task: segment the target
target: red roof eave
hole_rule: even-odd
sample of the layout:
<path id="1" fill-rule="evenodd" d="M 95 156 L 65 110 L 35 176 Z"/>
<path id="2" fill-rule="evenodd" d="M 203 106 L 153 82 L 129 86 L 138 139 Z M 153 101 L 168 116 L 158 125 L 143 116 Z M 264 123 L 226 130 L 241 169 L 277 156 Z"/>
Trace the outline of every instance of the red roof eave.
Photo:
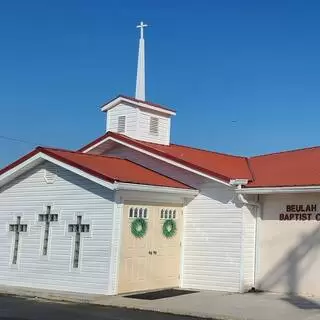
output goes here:
<path id="1" fill-rule="evenodd" d="M 81 165 L 76 162 L 70 160 L 60 156 L 48 150 L 41 147 L 38 147 L 38 149 L 42 152 L 55 159 L 76 168 L 81 170 L 91 175 L 101 179 L 109 182 L 114 183 L 115 181 L 114 179 L 89 168 L 85 167 Z"/>
<path id="2" fill-rule="evenodd" d="M 78 151 L 82 152 L 94 145 L 100 142 L 109 137 L 112 137 L 145 150 L 163 157 L 181 164 L 201 172 L 214 177 L 223 181 L 229 183 L 230 179 L 235 177 L 228 177 L 218 173 L 206 169 L 176 157 L 146 145 L 137 141 L 131 139 L 123 135 L 118 134 L 109 131 L 104 135 L 98 138 L 87 145 L 78 150 Z"/>
<path id="3" fill-rule="evenodd" d="M 54 153 L 49 151 L 48 149 L 41 147 L 37 147 L 37 148 L 26 155 L 22 157 L 16 161 L 10 164 L 4 168 L 0 170 L 0 175 L 1 175 L 17 166 L 27 160 L 31 158 L 35 155 L 41 152 L 57 160 L 76 168 L 81 170 L 91 175 L 106 181 L 113 183 L 115 180 L 110 177 L 109 177 L 91 169 L 84 167 L 79 164 L 68 159 L 66 159 Z"/>
<path id="4" fill-rule="evenodd" d="M 169 185 L 165 182 L 161 183 L 157 182 L 153 183 L 146 181 L 142 181 L 122 178 L 118 179 L 114 177 L 109 175 L 105 172 L 101 173 L 98 171 L 80 163 L 75 159 L 74 161 L 68 157 L 64 157 L 63 155 L 57 154 L 57 152 L 80 153 L 72 151 L 60 149 L 50 149 L 42 147 L 37 147 L 36 149 L 7 166 L 0 171 L 0 176 L 6 172 L 7 172 L 36 155 L 40 153 L 44 154 L 56 160 L 80 170 L 92 176 L 108 182 L 113 183 L 118 181 L 123 183 L 127 183 L 141 185 L 148 185 L 153 186 L 177 188 L 194 189 L 190 186 L 182 183 L 177 180 L 171 178 L 166 176 L 162 175 L 161 176 L 179 184 L 175 185 Z M 138 166 L 143 167 L 128 160 L 124 160 Z M 97 155 L 89 155 L 89 156 L 98 157 L 102 157 Z M 142 167 L 146 170 L 149 170 L 155 173 L 155 171 Z M 83 156 L 87 156 L 81 152 Z"/>

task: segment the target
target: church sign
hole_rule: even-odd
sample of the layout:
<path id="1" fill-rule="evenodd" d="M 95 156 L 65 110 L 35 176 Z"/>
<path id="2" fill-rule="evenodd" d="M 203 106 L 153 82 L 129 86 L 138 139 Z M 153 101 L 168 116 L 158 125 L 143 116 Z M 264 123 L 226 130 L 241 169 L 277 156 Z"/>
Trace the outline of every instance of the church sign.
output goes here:
<path id="1" fill-rule="evenodd" d="M 286 207 L 285 212 L 279 214 L 279 220 L 282 221 L 309 221 L 313 220 L 320 221 L 320 214 L 317 209 L 318 208 L 317 204 L 287 204 Z"/>

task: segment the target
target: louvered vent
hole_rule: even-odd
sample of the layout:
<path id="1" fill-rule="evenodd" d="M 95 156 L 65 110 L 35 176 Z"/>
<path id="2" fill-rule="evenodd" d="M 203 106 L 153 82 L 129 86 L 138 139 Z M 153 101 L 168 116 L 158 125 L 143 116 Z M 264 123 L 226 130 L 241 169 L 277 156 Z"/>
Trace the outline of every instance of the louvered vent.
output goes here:
<path id="1" fill-rule="evenodd" d="M 44 176 L 45 181 L 49 184 L 51 184 L 55 182 L 57 175 L 57 170 L 49 170 L 45 169 Z"/>
<path id="2" fill-rule="evenodd" d="M 155 117 L 151 117 L 150 120 L 150 133 L 154 135 L 158 135 L 159 133 L 159 118 Z"/>
<path id="3" fill-rule="evenodd" d="M 118 130 L 116 131 L 120 132 L 118 133 L 125 132 L 126 118 L 125 116 L 119 116 L 118 119 Z"/>

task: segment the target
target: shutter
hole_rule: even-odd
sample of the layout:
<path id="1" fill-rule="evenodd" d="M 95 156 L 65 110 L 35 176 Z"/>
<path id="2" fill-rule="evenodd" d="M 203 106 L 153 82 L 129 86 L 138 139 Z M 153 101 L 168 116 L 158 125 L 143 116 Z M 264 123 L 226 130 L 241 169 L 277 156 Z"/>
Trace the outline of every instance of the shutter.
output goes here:
<path id="1" fill-rule="evenodd" d="M 118 126 L 117 130 L 119 133 L 124 132 L 125 132 L 126 116 L 119 116 L 118 119 Z"/>
<path id="2" fill-rule="evenodd" d="M 151 117 L 150 120 L 150 133 L 154 135 L 158 135 L 159 133 L 159 118 L 155 117 Z"/>

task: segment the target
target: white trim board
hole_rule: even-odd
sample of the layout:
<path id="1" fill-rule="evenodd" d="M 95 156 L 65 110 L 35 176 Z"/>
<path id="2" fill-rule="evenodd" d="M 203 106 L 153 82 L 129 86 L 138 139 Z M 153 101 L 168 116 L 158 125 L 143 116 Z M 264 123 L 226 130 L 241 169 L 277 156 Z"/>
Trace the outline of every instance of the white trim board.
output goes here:
<path id="1" fill-rule="evenodd" d="M 153 192 L 171 194 L 175 194 L 179 195 L 188 196 L 194 197 L 194 196 L 198 195 L 199 191 L 194 189 L 189 189 L 175 188 L 162 186 L 146 185 L 127 183 L 115 182 L 114 187 L 115 185 L 115 190 L 123 190 L 134 191 Z"/>
<path id="2" fill-rule="evenodd" d="M 266 187 L 248 188 L 244 188 L 238 189 L 237 188 L 236 193 L 245 194 L 263 194 L 284 193 L 295 193 L 320 192 L 320 186 L 303 186 L 301 187 Z"/>
<path id="3" fill-rule="evenodd" d="M 122 97 L 121 96 L 117 98 L 106 104 L 101 107 L 101 111 L 105 112 L 113 108 L 122 102 L 123 102 L 127 103 L 136 107 L 139 107 L 155 111 L 161 113 L 169 115 L 176 115 L 176 112 L 160 107 L 155 106 L 148 103 L 144 103 L 141 101 L 132 100 L 128 98 Z"/>

